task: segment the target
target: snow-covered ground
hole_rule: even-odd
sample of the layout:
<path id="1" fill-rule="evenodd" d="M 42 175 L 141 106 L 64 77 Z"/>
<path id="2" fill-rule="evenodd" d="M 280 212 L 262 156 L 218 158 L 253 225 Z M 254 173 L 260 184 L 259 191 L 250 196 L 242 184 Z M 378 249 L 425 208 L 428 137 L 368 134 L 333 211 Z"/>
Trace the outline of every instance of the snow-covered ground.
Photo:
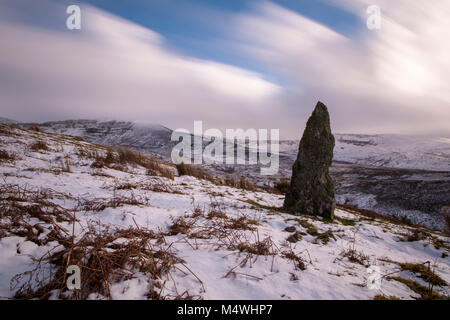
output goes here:
<path id="1" fill-rule="evenodd" d="M 365 166 L 389 168 L 419 169 L 423 170 L 446 171 L 450 171 L 450 139 L 444 137 L 426 136 L 402 135 L 370 135 L 348 134 L 334 134 L 336 142 L 333 161 L 344 162 Z M 295 157 L 298 147 L 298 142 L 294 141 L 281 141 L 280 150 Z"/>
<path id="2" fill-rule="evenodd" d="M 357 212 L 337 209 L 335 221 L 330 222 L 311 217 L 289 215 L 278 210 L 284 199 L 279 195 L 220 186 L 188 176 L 169 178 L 149 174 L 145 168 L 130 165 L 92 168 L 96 158 L 106 156 L 107 149 L 74 138 L 13 128 L 0 124 L 0 150 L 8 154 L 0 161 L 1 187 L 0 214 L 0 298 L 13 298 L 23 284 L 27 284 L 28 274 L 21 278 L 14 276 L 40 267 L 37 272 L 44 278 L 59 269 L 63 270 L 72 257 L 66 255 L 49 263 L 46 258 L 58 252 L 73 253 L 89 232 L 105 239 L 101 256 L 91 256 L 100 260 L 127 245 L 146 243 L 119 268 L 128 275 L 107 274 L 105 281 L 89 289 L 88 299 L 146 299 L 150 297 L 167 298 L 184 297 L 208 299 L 372 299 L 377 295 L 406 299 L 419 298 L 419 294 L 406 285 L 405 278 L 427 287 L 425 277 L 401 267 L 398 263 L 422 264 L 428 262 L 438 277 L 446 283 L 450 282 L 449 238 L 441 234 L 367 217 Z M 380 288 L 369 288 L 370 270 L 380 270 Z M 92 260 L 81 266 L 83 273 L 82 281 L 101 271 L 90 268 Z M 449 285 L 442 284 L 432 289 L 444 297 L 450 294 Z M 162 264 L 175 257 L 165 270 L 156 271 L 148 267 Z M 49 150 L 32 148 L 35 141 L 43 141 Z M 57 298 L 59 290 L 52 287 L 49 298 Z M 36 289 L 37 282 L 34 276 L 27 288 Z M 94 252 L 93 246 L 90 242 L 83 250 Z M 136 270 L 137 261 L 147 267 Z M 66 290 L 63 296 L 70 297 L 72 293 Z M 20 220 L 13 212 L 20 212 Z"/>

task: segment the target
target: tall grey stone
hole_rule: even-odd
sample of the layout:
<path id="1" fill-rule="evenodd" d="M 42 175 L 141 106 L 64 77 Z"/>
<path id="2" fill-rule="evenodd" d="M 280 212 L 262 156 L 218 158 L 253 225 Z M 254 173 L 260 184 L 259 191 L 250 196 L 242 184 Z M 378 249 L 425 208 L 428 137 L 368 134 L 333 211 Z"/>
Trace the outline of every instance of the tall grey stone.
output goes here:
<path id="1" fill-rule="evenodd" d="M 284 202 L 284 208 L 296 215 L 304 214 L 321 216 L 328 219 L 333 219 L 335 206 L 335 196 L 334 185 L 329 173 L 329 168 L 332 162 L 335 139 L 331 132 L 329 114 L 326 106 L 319 101 L 308 121 L 299 145 L 299 149 L 296 161 L 294 162 L 290 187 Z"/>

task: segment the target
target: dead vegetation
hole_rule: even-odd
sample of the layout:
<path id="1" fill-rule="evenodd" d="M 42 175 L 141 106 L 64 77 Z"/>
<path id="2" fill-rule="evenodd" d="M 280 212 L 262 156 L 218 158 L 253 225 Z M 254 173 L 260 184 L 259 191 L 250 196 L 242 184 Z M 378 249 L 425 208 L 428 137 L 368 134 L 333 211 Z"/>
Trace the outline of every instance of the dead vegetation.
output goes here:
<path id="1" fill-rule="evenodd" d="M 117 229 L 113 230 L 106 226 L 90 224 L 81 236 L 68 236 L 58 239 L 62 249 L 49 252 L 40 258 L 35 259 L 36 267 L 32 270 L 15 276 L 11 282 L 12 287 L 17 289 L 15 299 L 47 299 L 52 296 L 62 299 L 87 299 L 91 294 L 100 295 L 109 299 L 113 298 L 110 288 L 112 284 L 122 281 L 132 279 L 144 274 L 150 285 L 146 295 L 150 299 L 167 299 L 180 298 L 195 299 L 200 297 L 190 295 L 187 291 L 174 295 L 163 292 L 168 280 L 172 278 L 170 274 L 178 269 L 186 274 L 190 269 L 183 270 L 184 261 L 176 256 L 161 234 L 156 234 L 149 230 L 140 228 Z M 81 270 L 81 289 L 71 291 L 66 288 L 66 270 L 69 265 L 77 265 Z"/>
<path id="2" fill-rule="evenodd" d="M 4 124 L 0 123 L 0 135 L 5 136 L 10 136 L 11 134 L 10 126 L 8 126 Z"/>
<path id="3" fill-rule="evenodd" d="M 282 257 L 289 260 L 293 262 L 296 269 L 298 269 L 302 271 L 306 270 L 306 263 L 305 259 L 300 256 L 293 251 L 292 248 L 288 248 L 290 249 L 282 252 L 281 253 Z M 309 262 L 310 263 L 312 263 L 311 258 Z"/>
<path id="4" fill-rule="evenodd" d="M 250 191 L 257 191 L 261 188 L 259 188 L 253 183 L 247 180 L 243 177 L 237 178 L 229 176 L 228 176 L 224 178 L 226 179 L 221 180 L 221 183 L 224 185 L 236 188 L 238 188 Z"/>
<path id="5" fill-rule="evenodd" d="M 274 245 L 273 240 L 269 237 L 268 237 L 261 241 L 258 240 L 254 242 L 240 242 L 235 248 L 241 252 L 246 252 L 255 255 L 267 256 L 276 254 L 273 249 Z"/>
<path id="6" fill-rule="evenodd" d="M 5 183 L 0 186 L 0 238 L 13 235 L 23 237 L 40 246 L 57 242 L 57 246 L 47 252 L 44 256 L 36 258 L 32 257 L 35 267 L 31 270 L 15 276 L 11 282 L 11 288 L 16 290 L 15 299 L 47 299 L 52 296 L 63 299 L 86 299 L 92 294 L 99 294 L 107 298 L 112 298 L 110 288 L 112 283 L 134 278 L 142 274 L 148 275 L 150 286 L 147 296 L 151 299 L 199 299 L 199 296 L 191 295 L 186 291 L 181 293 L 171 290 L 165 293 L 164 289 L 168 280 L 173 279 L 169 274 L 177 269 L 186 274 L 191 272 L 187 269 L 183 270 L 183 261 L 172 252 L 166 242 L 162 233 L 138 227 L 123 229 L 116 229 L 91 222 L 83 228 L 83 234 L 76 236 L 68 230 L 78 222 L 75 213 L 79 210 L 99 211 L 109 207 L 115 207 L 126 204 L 137 205 L 147 204 L 146 199 L 142 199 L 131 194 L 125 195 L 116 195 L 109 199 L 80 200 L 51 189 L 32 189 Z M 82 286 L 80 290 L 70 291 L 66 288 L 66 271 L 68 265 L 76 265 L 81 268 Z M 58 199 L 71 200 L 78 203 L 72 211 L 53 203 Z"/>
<path id="7" fill-rule="evenodd" d="M 37 140 L 31 144 L 30 147 L 31 150 L 36 152 L 39 151 L 48 151 L 49 149 L 47 143 L 42 140 Z"/>
<path id="8" fill-rule="evenodd" d="M 352 263 L 356 263 L 361 265 L 365 267 L 369 267 L 370 263 L 370 257 L 362 252 L 357 250 L 356 251 L 355 245 L 356 247 L 356 236 L 354 233 L 354 236 L 349 247 L 345 249 L 344 248 L 340 254 L 341 259 L 342 258 L 347 258 L 348 261 Z"/>
<path id="9" fill-rule="evenodd" d="M 415 293 L 420 295 L 420 298 L 414 298 L 421 300 L 449 300 L 450 298 L 447 296 L 442 295 L 434 290 L 435 287 L 444 287 L 448 286 L 447 282 L 435 273 L 435 266 L 429 261 L 421 263 L 404 263 L 393 261 L 389 259 L 382 259 L 381 261 L 398 265 L 399 269 L 383 276 L 387 280 L 394 280 L 404 284 Z M 409 279 L 401 276 L 393 276 L 401 272 L 408 272 L 421 279 L 428 285 L 426 287 L 413 279 Z"/>
<path id="10" fill-rule="evenodd" d="M 117 208 L 125 205 L 138 206 L 149 206 L 149 199 L 145 196 L 136 195 L 132 192 L 124 194 L 119 194 L 114 192 L 111 198 L 84 198 L 79 200 L 78 209 L 79 210 L 97 212 L 103 211 L 107 208 Z"/>
<path id="11" fill-rule="evenodd" d="M 387 296 L 379 294 L 374 296 L 373 300 L 401 300 L 400 298 L 393 296 Z"/>
<path id="12" fill-rule="evenodd" d="M 431 263 L 429 261 L 420 264 L 418 263 L 397 263 L 403 271 L 408 271 L 413 273 L 417 275 L 426 282 L 431 284 L 433 286 L 440 286 L 442 287 L 447 286 L 447 282 L 444 280 L 433 271 L 431 267 Z"/>
<path id="13" fill-rule="evenodd" d="M 443 218 L 446 226 L 447 232 L 447 234 L 450 234 L 450 204 L 449 206 L 445 206 L 441 208 L 441 215 Z"/>
<path id="14" fill-rule="evenodd" d="M 202 297 L 183 292 L 178 292 L 171 273 L 177 271 L 192 275 L 202 284 L 197 277 L 172 250 L 172 244 L 168 243 L 168 237 L 176 237 L 175 242 L 184 242 L 195 250 L 202 246 L 209 246 L 215 250 L 221 249 L 228 250 L 239 258 L 239 264 L 223 276 L 242 276 L 259 281 L 263 278 L 236 270 L 255 263 L 259 259 L 272 260 L 271 272 L 276 258 L 292 261 L 295 270 L 305 270 L 309 262 L 301 256 L 305 251 L 298 252 L 288 243 L 282 243 L 280 249 L 270 236 L 260 239 L 258 229 L 259 222 L 252 217 L 240 213 L 236 215 L 227 214 L 220 204 L 212 202 L 208 209 L 195 206 L 191 215 L 173 218 L 166 231 L 157 231 L 137 226 L 124 229 L 117 229 L 90 222 L 79 235 L 70 234 L 68 226 L 77 223 L 75 212 L 99 212 L 109 208 L 116 208 L 127 205 L 144 206 L 149 205 L 149 198 L 135 194 L 134 189 L 183 194 L 164 179 L 153 178 L 148 181 L 116 181 L 104 188 L 112 191 L 112 196 L 107 198 L 97 198 L 87 195 L 81 199 L 49 189 L 32 190 L 14 185 L 1 185 L 0 190 L 0 238 L 12 235 L 23 237 L 38 245 L 46 245 L 53 241 L 58 242 L 58 247 L 41 257 L 33 259 L 36 268 L 14 277 L 12 284 L 16 290 L 16 297 L 21 299 L 58 297 L 64 299 L 85 299 L 94 293 L 112 299 L 110 288 L 114 283 L 146 275 L 150 285 L 147 295 L 148 299 L 196 299 Z M 80 147 L 79 152 L 93 160 L 92 175 L 115 178 L 101 170 L 104 168 L 116 168 L 127 172 L 128 166 L 145 168 L 148 175 L 173 178 L 173 169 L 128 149 L 120 151 L 108 150 L 87 151 Z M 294 218 L 296 222 L 304 228 L 306 232 L 293 231 L 297 241 L 308 234 L 314 237 L 316 242 L 325 244 L 332 239 L 336 240 L 332 230 L 322 231 L 306 219 Z M 65 285 L 67 265 L 77 264 L 82 268 L 83 288 L 77 291 L 68 291 Z M 432 285 L 441 285 L 443 280 L 422 266 L 403 264 L 402 269 L 412 272 Z M 353 247 L 343 251 L 340 256 L 352 262 L 367 266 L 370 258 L 357 250 L 353 241 Z M 397 280 L 422 293 L 422 297 L 441 298 L 428 288 L 428 293 L 415 282 L 408 280 Z M 72 200 L 75 204 L 73 211 L 56 205 L 52 199 Z M 416 241 L 429 238 L 428 234 L 415 230 L 405 241 Z M 71 172 L 71 160 L 66 156 L 58 172 Z M 235 187 L 246 189 L 245 180 L 232 180 L 225 182 Z M 356 221 L 348 219 L 337 219 L 343 226 L 353 226 Z M 166 284 L 172 280 L 176 291 L 168 292 Z M 298 280 L 297 274 L 291 273 L 293 279 Z M 435 246 L 440 245 L 438 241 L 432 241 Z M 205 177 L 204 173 L 198 173 L 199 177 Z M 29 222 L 33 218 L 40 222 Z M 214 178 L 206 177 L 219 184 Z M 164 173 L 160 170 L 167 170 L 171 173 Z M 258 206 L 270 210 L 274 208 Z"/>
<path id="15" fill-rule="evenodd" d="M 276 183 L 273 189 L 275 190 L 272 190 L 280 194 L 285 194 L 289 191 L 290 185 L 290 181 L 288 180 L 283 180 Z"/>
<path id="16" fill-rule="evenodd" d="M 211 182 L 215 182 L 215 181 L 212 175 L 208 172 L 199 166 L 197 166 L 186 164 L 182 162 L 181 164 L 177 164 L 176 167 L 179 176 L 183 176 L 185 175 L 194 177 L 200 179 L 207 180 Z"/>
<path id="17" fill-rule="evenodd" d="M 210 172 L 204 169 L 200 166 L 181 163 L 176 166 L 179 176 L 191 176 L 200 179 L 205 180 L 217 185 L 222 185 L 231 187 L 238 188 L 250 191 L 256 191 L 260 189 L 253 183 L 247 180 L 243 177 L 237 177 L 229 175 L 222 177 L 217 177 L 213 176 Z"/>
<path id="18" fill-rule="evenodd" d="M 28 130 L 34 131 L 37 132 L 42 132 L 42 130 L 38 124 L 32 124 L 28 126 Z"/>
<path id="19" fill-rule="evenodd" d="M 0 235 L 5 236 L 9 234 L 24 237 L 28 240 L 40 245 L 44 244 L 48 241 L 53 241 L 52 235 L 56 233 L 65 233 L 69 232 L 60 224 L 64 222 L 68 223 L 72 222 L 72 218 L 73 212 L 84 211 L 99 212 L 109 208 L 117 208 L 125 205 L 138 206 L 145 206 L 149 204 L 149 199 L 143 196 L 137 196 L 131 192 L 124 194 L 115 193 L 109 198 L 92 198 L 86 197 L 81 199 L 72 197 L 70 194 L 61 193 L 51 189 L 33 189 L 17 185 L 4 183 L 0 187 Z M 54 199 L 72 200 L 75 204 L 74 208 L 70 210 L 54 203 Z M 30 223 L 31 218 L 37 218 L 41 223 Z M 46 229 L 51 230 L 46 234 Z"/>
<path id="20" fill-rule="evenodd" d="M 174 170 L 167 165 L 164 165 L 161 161 L 153 157 L 145 156 L 126 147 L 120 147 L 116 150 L 109 149 L 105 154 L 99 154 L 98 152 L 93 155 L 86 152 L 81 149 L 77 152 L 84 157 L 93 157 L 95 161 L 91 164 L 91 168 L 98 169 L 109 168 L 121 171 L 127 172 L 127 166 L 129 165 L 133 167 L 140 166 L 146 169 L 146 174 L 150 176 L 161 176 L 173 180 L 174 178 Z"/>
<path id="21" fill-rule="evenodd" d="M 170 299 L 174 298 L 193 299 L 200 298 L 186 292 L 178 293 L 174 284 L 176 295 L 171 291 L 164 293 L 166 281 L 171 279 L 170 273 L 176 270 L 188 274 L 190 269 L 184 269 L 182 260 L 178 258 L 164 239 L 164 234 L 136 226 L 136 228 L 113 228 L 91 221 L 85 226 L 80 226 L 83 232 L 75 237 L 76 212 L 80 210 L 100 211 L 109 206 L 114 207 L 126 204 L 138 205 L 145 204 L 145 200 L 132 196 L 117 195 L 111 199 L 95 199 L 91 201 L 76 199 L 67 194 L 48 189 L 34 190 L 6 183 L 0 186 L 0 238 L 16 235 L 41 246 L 56 242 L 57 244 L 44 255 L 38 258 L 32 257 L 35 266 L 32 270 L 16 275 L 11 281 L 11 288 L 16 290 L 15 299 L 47 299 L 52 296 L 63 299 L 86 299 L 92 294 L 98 294 L 111 299 L 110 285 L 116 282 L 134 278 L 143 274 L 147 275 L 151 285 L 147 296 L 152 299 Z M 76 265 L 81 268 L 82 286 L 80 290 L 70 291 L 66 288 L 66 270 L 69 265 Z M 79 202 L 73 210 L 66 209 L 54 203 L 58 198 Z"/>
<path id="22" fill-rule="evenodd" d="M 388 278 L 399 282 L 404 284 L 405 285 L 414 292 L 420 295 L 419 301 L 420 300 L 449 300 L 449 297 L 444 296 L 435 291 L 432 290 L 432 288 L 424 286 L 420 284 L 416 281 L 414 280 L 408 279 L 398 276 Z"/>
<path id="23" fill-rule="evenodd" d="M 116 195 L 111 199 L 71 199 L 78 202 L 73 212 L 53 204 L 50 200 L 56 198 L 67 198 L 71 196 L 50 190 L 28 190 L 14 185 L 4 185 L 1 190 L 1 231 L 4 236 L 12 234 L 22 236 L 39 245 L 44 245 L 55 241 L 59 244 L 41 257 L 33 258 L 34 264 L 33 269 L 15 276 L 11 282 L 11 287 L 16 290 L 15 299 L 46 299 L 50 298 L 71 299 L 86 299 L 93 294 L 102 296 L 109 299 L 113 298 L 110 288 L 112 284 L 146 274 L 150 285 L 147 295 L 148 299 L 197 299 L 202 297 L 191 295 L 186 291 L 181 293 L 177 292 L 175 281 L 171 290 L 165 290 L 168 281 L 173 280 L 171 273 L 177 271 L 194 276 L 202 286 L 201 281 L 172 250 L 166 237 L 181 234 L 186 236 L 182 240 L 194 248 L 199 246 L 198 241 L 207 240 L 202 244 L 233 251 L 244 256 L 239 265 L 254 264 L 260 256 L 272 257 L 272 263 L 277 256 L 292 261 L 295 269 L 302 270 L 306 268 L 304 260 L 291 249 L 282 251 L 277 247 L 269 236 L 260 241 L 256 221 L 246 216 L 230 217 L 224 213 L 218 204 L 212 203 L 209 212 L 205 213 L 200 207 L 195 207 L 191 215 L 174 219 L 166 232 L 149 230 L 136 225 L 136 228 L 113 228 L 92 221 L 82 228 L 82 233 L 75 236 L 75 231 L 69 232 L 70 226 L 79 223 L 76 217 L 76 211 L 91 211 L 95 212 L 125 204 L 140 205 L 146 202 L 129 193 L 127 198 L 123 195 Z M 69 265 L 77 265 L 81 268 L 82 286 L 80 290 L 69 291 L 66 287 L 67 276 L 66 271 Z M 262 279 L 243 272 L 237 272 L 234 267 L 225 277 L 231 275 L 241 275 L 258 280 Z M 29 218 L 36 218 L 41 222 L 32 224 Z"/>
<path id="24" fill-rule="evenodd" d="M 447 282 L 438 275 L 436 273 L 431 262 L 427 261 L 422 263 L 404 263 L 393 261 L 389 259 L 383 259 L 384 262 L 395 264 L 399 266 L 399 270 L 393 273 L 399 273 L 397 272 L 405 271 L 410 272 L 417 276 L 426 282 L 432 287 L 436 286 L 443 287 L 448 286 Z"/>
<path id="25" fill-rule="evenodd" d="M 347 248 L 349 249 L 345 249 L 341 252 L 341 256 L 347 258 L 349 262 L 356 263 L 366 267 L 370 266 L 369 265 L 369 257 L 362 252 L 358 251 L 353 248 Z"/>
<path id="26" fill-rule="evenodd" d="M 162 193 L 179 194 L 183 194 L 183 192 L 178 188 L 169 184 L 165 181 L 160 180 L 162 179 L 154 178 L 156 179 L 151 179 L 144 181 L 131 181 L 123 182 L 116 180 L 108 186 L 103 187 L 106 189 L 115 190 L 140 190 L 158 192 Z"/>
<path id="27" fill-rule="evenodd" d="M 19 158 L 16 154 L 0 149 L 0 162 L 14 162 L 14 161 L 19 159 Z"/>
<path id="28" fill-rule="evenodd" d="M 67 154 L 64 159 L 65 160 L 61 160 L 61 168 L 62 172 L 68 173 L 72 173 L 70 161 L 70 158 Z"/>
<path id="29" fill-rule="evenodd" d="M 10 235 L 14 235 L 27 238 L 26 239 L 39 245 L 45 244 L 49 241 L 53 241 L 55 237 L 61 236 L 62 233 L 67 233 L 66 229 L 60 225 L 63 222 L 68 222 L 72 221 L 72 215 L 68 210 L 50 201 L 50 199 L 57 198 L 70 198 L 70 196 L 49 189 L 33 190 L 21 187 L 17 185 L 4 184 L 0 186 L 0 238 Z M 29 222 L 31 218 L 39 219 L 40 223 L 35 223 Z"/>
<path id="30" fill-rule="evenodd" d="M 398 241 L 412 242 L 421 241 L 427 244 L 432 244 L 436 250 L 443 248 L 448 251 L 450 248 L 448 241 L 443 240 L 430 232 L 422 228 L 416 228 L 408 230 L 410 232 L 404 233 L 397 233 L 401 236 Z"/>
<path id="31" fill-rule="evenodd" d="M 209 209 L 206 210 L 194 205 L 193 213 L 185 216 L 172 219 L 172 223 L 168 226 L 167 236 L 175 236 L 182 237 L 181 239 L 195 249 L 202 245 L 212 246 L 215 250 L 222 249 L 229 250 L 241 257 L 239 264 L 229 270 L 225 277 L 241 275 L 254 280 L 263 280 L 257 276 L 235 271 L 239 267 L 244 267 L 256 263 L 259 257 L 271 257 L 272 261 L 271 266 L 271 273 L 273 270 L 273 263 L 276 258 L 286 259 L 292 261 L 295 269 L 302 270 L 306 270 L 306 261 L 288 245 L 282 245 L 288 249 L 284 251 L 276 245 L 270 236 L 260 240 L 258 228 L 259 222 L 244 215 L 232 216 L 227 215 L 223 210 L 220 203 L 215 202 L 211 202 Z"/>

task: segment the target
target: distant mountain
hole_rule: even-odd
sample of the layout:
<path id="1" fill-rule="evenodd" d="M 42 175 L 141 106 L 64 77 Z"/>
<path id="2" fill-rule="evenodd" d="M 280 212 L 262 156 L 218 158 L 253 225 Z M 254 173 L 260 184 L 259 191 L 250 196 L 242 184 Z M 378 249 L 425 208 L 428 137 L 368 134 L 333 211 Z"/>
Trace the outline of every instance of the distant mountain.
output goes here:
<path id="1" fill-rule="evenodd" d="M 0 123 L 7 124 L 14 124 L 19 122 L 11 119 L 0 117 Z"/>
<path id="2" fill-rule="evenodd" d="M 334 152 L 334 162 L 353 164 L 372 167 L 418 169 L 440 171 L 450 171 L 450 139 L 446 138 L 408 135 L 381 135 L 341 134 L 335 134 L 336 144 Z M 169 159 L 172 148 L 177 142 L 171 142 L 172 130 L 161 125 L 152 123 L 121 121 L 74 120 L 40 123 L 42 129 L 49 132 L 82 137 L 84 140 L 98 144 L 109 146 L 125 145 L 159 155 L 165 159 Z M 296 157 L 299 140 L 281 140 L 280 145 L 280 161 L 291 166 Z"/>
<path id="3" fill-rule="evenodd" d="M 333 161 L 338 162 L 356 164 L 363 166 L 375 167 L 392 168 L 418 169 L 440 171 L 450 171 L 450 139 L 440 137 L 405 135 L 371 135 L 349 134 L 334 134 L 336 141 Z M 294 160 L 297 154 L 298 141 L 289 140 L 280 142 L 280 151 Z"/>
<path id="4" fill-rule="evenodd" d="M 108 146 L 113 146 L 124 145 L 162 155 L 166 158 L 170 153 L 172 146 L 177 142 L 171 142 L 171 138 L 172 130 L 158 124 L 148 123 L 137 121 L 133 122 L 125 121 L 109 121 L 87 120 L 67 120 L 65 121 L 57 121 L 41 123 L 40 126 L 45 132 L 62 134 L 80 137 L 87 141 L 98 144 Z"/>

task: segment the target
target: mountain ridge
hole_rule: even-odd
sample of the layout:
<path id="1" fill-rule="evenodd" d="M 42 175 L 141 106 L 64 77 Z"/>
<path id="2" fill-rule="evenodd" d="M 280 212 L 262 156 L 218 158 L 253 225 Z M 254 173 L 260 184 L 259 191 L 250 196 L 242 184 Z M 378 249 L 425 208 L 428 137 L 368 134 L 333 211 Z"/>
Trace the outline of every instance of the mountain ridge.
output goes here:
<path id="1" fill-rule="evenodd" d="M 351 134 L 333 133 L 336 138 L 336 144 L 333 161 L 373 167 L 412 169 L 439 171 L 450 171 L 450 140 L 443 137 L 431 136 L 384 134 Z M 127 145 L 134 148 L 154 153 L 169 160 L 172 147 L 178 143 L 170 140 L 173 130 L 159 124 L 140 121 L 132 121 L 75 119 L 74 120 L 51 121 L 39 123 L 43 130 L 55 133 L 66 134 L 83 138 L 87 141 L 109 146 L 120 145 Z M 299 139 L 281 139 L 280 144 L 280 155 L 293 162 L 296 156 Z M 21 127 L 26 127 L 32 123 L 20 123 Z"/>

